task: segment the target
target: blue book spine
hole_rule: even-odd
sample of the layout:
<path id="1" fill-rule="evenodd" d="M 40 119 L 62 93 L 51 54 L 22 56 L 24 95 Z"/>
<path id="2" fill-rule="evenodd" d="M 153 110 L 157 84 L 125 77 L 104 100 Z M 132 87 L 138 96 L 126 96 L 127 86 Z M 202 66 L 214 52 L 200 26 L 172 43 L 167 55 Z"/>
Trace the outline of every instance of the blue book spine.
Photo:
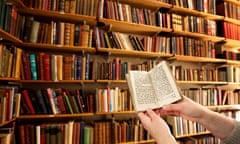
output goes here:
<path id="1" fill-rule="evenodd" d="M 76 76 L 77 80 L 80 80 L 81 78 L 82 64 L 82 57 L 81 56 L 77 56 L 77 69 Z"/>
<path id="2" fill-rule="evenodd" d="M 37 80 L 37 69 L 36 62 L 36 58 L 35 54 L 31 54 L 29 55 L 30 63 L 30 67 L 31 65 L 30 69 L 31 68 L 32 80 Z"/>
<path id="3" fill-rule="evenodd" d="M 86 57 L 86 61 L 85 74 L 85 80 L 89 80 L 89 66 L 90 60 L 90 56 L 87 52 Z"/>

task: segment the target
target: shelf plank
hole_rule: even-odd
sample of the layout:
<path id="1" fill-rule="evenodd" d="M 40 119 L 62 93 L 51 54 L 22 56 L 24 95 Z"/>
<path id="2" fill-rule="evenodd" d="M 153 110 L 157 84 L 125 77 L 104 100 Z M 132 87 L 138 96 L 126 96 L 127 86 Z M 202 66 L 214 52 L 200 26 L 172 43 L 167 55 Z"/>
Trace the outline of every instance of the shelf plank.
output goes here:
<path id="1" fill-rule="evenodd" d="M 202 63 L 200 62 L 209 63 L 207 62 L 216 63 L 225 63 L 226 61 L 225 59 L 209 58 L 204 57 L 188 56 L 179 55 L 175 55 L 175 56 L 169 58 L 168 60 L 173 60 L 182 61 L 193 62 L 197 62 Z"/>
<path id="2" fill-rule="evenodd" d="M 126 83 L 126 80 L 96 80 L 97 83 Z"/>
<path id="3" fill-rule="evenodd" d="M 199 33 L 195 33 L 186 31 L 173 30 L 172 34 L 173 33 L 174 34 L 186 36 L 191 37 L 199 38 L 205 40 L 210 40 L 214 42 L 220 42 L 224 40 L 225 39 L 224 37 L 212 36 L 204 34 Z"/>
<path id="4" fill-rule="evenodd" d="M 170 54 L 161 53 L 151 52 L 140 51 L 130 50 L 125 50 L 119 49 L 103 48 L 97 48 L 97 51 L 100 52 L 105 52 L 109 54 L 110 55 L 116 55 L 127 56 L 142 57 L 153 58 L 166 57 L 170 57 L 174 55 Z"/>
<path id="5" fill-rule="evenodd" d="M 81 113 L 77 114 L 54 114 L 38 115 L 22 115 L 17 118 L 17 119 L 22 120 L 26 120 L 41 119 L 39 120 L 44 119 L 51 119 L 56 118 L 54 119 L 65 118 L 72 118 L 81 117 L 85 117 L 94 116 L 94 113 Z"/>
<path id="6" fill-rule="evenodd" d="M 207 106 L 208 109 L 215 111 L 224 111 L 229 110 L 227 111 L 236 110 L 240 110 L 240 105 L 236 105 L 238 104 L 234 105 L 223 105 L 211 106 Z"/>
<path id="7" fill-rule="evenodd" d="M 223 20 L 224 18 L 224 16 L 217 15 L 204 12 L 199 11 L 197 10 L 186 8 L 181 7 L 177 6 L 172 6 L 174 7 L 170 8 L 170 12 L 177 12 L 178 14 L 181 13 L 179 14 L 193 15 L 206 18 L 206 19 L 211 20 Z"/>
<path id="8" fill-rule="evenodd" d="M 122 111 L 120 112 L 96 112 L 97 115 L 114 115 L 127 114 L 136 114 L 136 111 Z"/>
<path id="9" fill-rule="evenodd" d="M 10 78 L 0 77 L 0 81 L 3 81 L 16 82 L 21 80 L 18 78 Z"/>
<path id="10" fill-rule="evenodd" d="M 226 60 L 227 64 L 229 65 L 233 65 L 240 66 L 240 61 L 238 60 Z"/>
<path id="11" fill-rule="evenodd" d="M 0 41 L 1 39 L 5 40 L 17 43 L 21 43 L 22 41 L 19 39 L 15 37 L 7 32 L 6 32 L 2 29 L 0 27 Z"/>
<path id="12" fill-rule="evenodd" d="M 6 121 L 0 124 L 0 127 L 4 127 L 4 126 L 12 124 L 16 121 L 16 118 L 14 118 L 8 121 Z"/>
<path id="13" fill-rule="evenodd" d="M 226 90 L 233 90 L 240 89 L 240 82 L 236 83 L 237 82 L 226 82 L 226 84 L 221 86 L 218 86 L 219 89 Z"/>
<path id="14" fill-rule="evenodd" d="M 211 134 L 211 133 L 207 131 L 205 132 L 200 132 L 189 134 L 182 135 L 176 136 L 174 137 L 177 139 L 187 138 L 195 136 L 207 135 Z"/>
<path id="15" fill-rule="evenodd" d="M 23 8 L 25 9 L 19 9 L 19 12 L 22 14 L 36 17 L 37 18 L 42 18 L 49 21 L 59 21 L 59 20 L 63 22 L 76 23 L 80 23 L 87 22 L 85 23 L 91 25 L 95 25 L 97 24 L 96 17 L 92 16 L 83 15 L 67 13 L 54 11 L 45 10 L 33 9 L 27 8 Z"/>
<path id="16" fill-rule="evenodd" d="M 60 45 L 49 44 L 39 43 L 32 43 L 24 42 L 16 45 L 22 48 L 22 49 L 26 49 L 31 50 L 34 48 L 34 50 L 45 50 L 56 51 L 56 50 L 60 52 L 87 52 L 94 53 L 96 52 L 96 48 L 87 47 L 77 46 Z"/>
<path id="17" fill-rule="evenodd" d="M 123 3 L 138 7 L 142 7 L 157 10 L 155 9 L 164 8 L 170 8 L 173 6 L 170 4 L 154 0 L 119 0 L 120 3 Z"/>
<path id="18" fill-rule="evenodd" d="M 108 26 L 110 31 L 113 31 L 126 33 L 137 34 L 148 35 L 152 35 L 156 34 L 160 32 L 171 32 L 172 30 L 173 29 L 159 27 L 157 26 L 146 25 L 142 24 L 132 23 L 124 21 L 119 21 L 111 19 L 101 18 L 99 18 L 99 22 L 105 24 L 103 25 Z"/>
<path id="19" fill-rule="evenodd" d="M 240 25 L 240 21 L 236 19 L 226 17 L 225 16 L 224 21 L 229 22 L 235 24 Z"/>
<path id="20" fill-rule="evenodd" d="M 222 42 L 225 42 L 223 43 L 223 47 L 222 51 L 240 51 L 240 41 L 231 39 L 226 39 Z"/>
<path id="21" fill-rule="evenodd" d="M 227 82 L 223 82 L 213 81 L 179 81 L 178 79 L 177 83 L 180 84 L 184 84 L 184 85 L 188 84 L 192 84 L 205 85 L 223 85 L 227 84 Z"/>
<path id="22" fill-rule="evenodd" d="M 139 141 L 135 142 L 137 141 L 128 142 L 118 143 L 119 144 L 144 144 L 151 143 L 151 144 L 156 142 L 156 141 L 152 139 L 153 140 L 143 140 Z"/>
<path id="23" fill-rule="evenodd" d="M 56 81 L 48 80 L 50 81 L 44 80 L 21 80 L 18 82 L 25 83 L 47 83 L 51 84 L 66 83 L 93 83 L 96 81 L 94 80 L 62 80 Z"/>

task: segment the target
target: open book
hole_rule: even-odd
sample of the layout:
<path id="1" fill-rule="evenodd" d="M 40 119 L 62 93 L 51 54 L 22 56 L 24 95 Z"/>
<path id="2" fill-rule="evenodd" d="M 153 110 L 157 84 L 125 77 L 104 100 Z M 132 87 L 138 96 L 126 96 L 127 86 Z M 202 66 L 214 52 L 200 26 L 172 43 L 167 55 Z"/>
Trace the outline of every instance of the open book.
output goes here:
<path id="1" fill-rule="evenodd" d="M 177 101 L 181 99 L 182 97 L 170 70 L 166 62 L 162 61 L 152 69 L 149 72 L 145 71 L 129 71 L 129 72 L 126 76 L 129 88 L 133 103 L 135 111 L 144 111 L 149 108 L 154 109 L 162 107 L 164 105 L 172 103 Z"/>

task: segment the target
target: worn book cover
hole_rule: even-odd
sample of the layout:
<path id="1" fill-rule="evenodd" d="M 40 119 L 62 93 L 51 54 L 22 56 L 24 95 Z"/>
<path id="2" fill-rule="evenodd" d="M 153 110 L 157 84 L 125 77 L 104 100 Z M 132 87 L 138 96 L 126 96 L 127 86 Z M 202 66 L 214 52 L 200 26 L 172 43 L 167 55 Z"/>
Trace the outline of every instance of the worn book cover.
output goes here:
<path id="1" fill-rule="evenodd" d="M 166 61 L 162 61 L 152 69 L 149 71 L 131 71 L 126 75 L 128 84 L 132 99 L 135 111 L 144 111 L 149 108 L 154 109 L 162 107 L 164 105 L 172 103 L 177 101 L 181 99 L 181 95 L 174 79 L 168 65 Z"/>

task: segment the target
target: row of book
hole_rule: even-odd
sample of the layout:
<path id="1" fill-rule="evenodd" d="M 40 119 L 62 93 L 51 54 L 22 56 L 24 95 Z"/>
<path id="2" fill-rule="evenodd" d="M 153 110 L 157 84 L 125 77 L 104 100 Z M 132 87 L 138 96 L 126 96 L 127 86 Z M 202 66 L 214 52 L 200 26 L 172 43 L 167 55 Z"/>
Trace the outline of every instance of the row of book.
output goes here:
<path id="1" fill-rule="evenodd" d="M 214 81 L 233 82 L 240 82 L 239 76 L 240 72 L 240 67 L 231 65 L 213 68 L 214 67 L 210 68 L 205 67 L 201 68 L 194 68 L 186 67 L 179 65 L 172 65 L 172 71 L 174 76 L 176 80 L 197 81 Z"/>
<path id="2" fill-rule="evenodd" d="M 21 80 L 50 80 L 54 81 L 67 80 L 126 80 L 125 75 L 130 70 L 143 70 L 147 71 L 154 67 L 159 61 L 152 60 L 136 63 L 132 63 L 122 59 L 123 58 L 116 57 L 111 59 L 107 62 L 99 60 L 95 58 L 90 58 L 90 55 L 87 53 L 83 55 L 60 55 L 41 53 L 25 53 L 22 55 L 21 74 Z"/>
<path id="3" fill-rule="evenodd" d="M 2 123 L 11 120 L 16 117 L 19 116 L 20 112 L 20 107 L 21 95 L 22 94 L 18 93 L 18 88 L 14 86 L 0 86 L 0 123 Z"/>
<path id="4" fill-rule="evenodd" d="M 54 22 L 46 23 L 40 22 L 29 16 L 23 16 L 22 15 L 21 20 L 23 23 L 23 34 L 21 35 L 21 39 L 26 42 L 38 43 L 42 43 L 57 44 L 64 45 L 79 46 L 92 47 L 92 40 L 93 32 L 92 27 L 91 29 L 89 25 L 81 24 L 73 24 L 61 22 Z"/>
<path id="5" fill-rule="evenodd" d="M 128 22 L 140 24 L 151 25 L 157 26 L 170 28 L 170 14 L 166 12 L 162 11 L 157 11 L 155 12 L 145 8 L 140 8 L 134 7 L 128 4 L 124 4 L 113 1 L 105 0 L 106 1 L 101 1 L 99 7 L 99 17 L 101 18 L 105 18 Z"/>
<path id="6" fill-rule="evenodd" d="M 21 114 L 64 114 L 83 113 L 90 112 L 88 113 L 99 112 L 111 112 L 128 111 L 132 111 L 133 107 L 130 96 L 128 90 L 121 89 L 117 87 L 113 88 L 109 88 L 103 89 L 96 89 L 96 91 L 91 92 L 87 92 L 83 90 L 68 90 L 61 88 L 51 88 L 34 90 L 32 89 L 21 89 L 21 93 L 23 97 L 21 104 Z"/>
<path id="7" fill-rule="evenodd" d="M 192 9 L 207 13 L 216 14 L 216 0 L 197 0 L 199 1 L 191 0 L 169 0 L 169 2 L 168 3 L 181 7 Z"/>
<path id="8" fill-rule="evenodd" d="M 184 119 L 184 118 L 177 116 L 167 116 L 167 118 L 166 118 L 168 123 L 172 129 L 173 135 L 175 136 L 179 136 L 193 134 L 204 132 L 207 132 L 207 129 L 205 128 L 200 124 L 199 123 Z M 238 111 L 225 111 L 219 112 L 227 117 L 230 117 L 236 120 L 239 120 L 240 112 Z"/>
<path id="9" fill-rule="evenodd" d="M 12 46 L 5 45 L 0 43 L 0 77 L 13 78 L 20 78 L 20 63 L 22 52 L 23 51 L 19 48 Z"/>
<path id="10" fill-rule="evenodd" d="M 172 13 L 171 16 L 171 22 L 173 30 L 186 31 L 197 33 L 200 33 L 208 35 L 215 36 L 217 35 L 217 25 L 216 21 L 212 20 L 204 19 L 203 17 L 195 16 L 185 16 L 177 14 Z"/>
<path id="11" fill-rule="evenodd" d="M 193 144 L 221 144 L 220 139 L 217 138 L 213 136 L 210 135 L 206 137 L 195 137 L 197 138 L 192 137 L 183 139 L 177 141 L 178 144 L 190 144 L 188 143 Z"/>
<path id="12" fill-rule="evenodd" d="M 26 53 L 22 55 L 22 73 L 21 78 L 24 80 L 51 80 L 55 81 L 62 80 L 87 80 L 96 78 L 94 77 L 93 76 L 94 72 L 92 71 L 93 67 L 93 64 L 91 60 L 90 62 L 90 56 L 88 53 L 81 55 L 61 55 L 42 53 L 36 53 L 38 54 L 32 53 Z"/>
<path id="13" fill-rule="evenodd" d="M 187 96 L 191 99 L 198 103 L 202 104 L 200 105 L 209 106 L 226 105 L 231 105 L 240 104 L 240 98 L 239 100 L 240 92 L 239 90 L 223 90 L 216 88 L 191 88 L 189 89 L 182 89 L 183 94 Z"/>
<path id="14" fill-rule="evenodd" d="M 70 56 L 49 54 L 42 53 L 36 54 L 32 54 L 24 53 L 22 61 L 22 73 L 21 78 L 24 80 L 51 80 L 55 81 L 62 80 L 119 80 L 125 80 L 125 75 L 130 70 L 141 70 L 148 71 L 156 65 L 157 61 L 149 61 L 138 63 L 132 63 L 124 61 L 118 57 L 112 59 L 107 62 L 102 62 L 95 59 L 90 59 L 89 53 L 81 56 L 71 55 Z M 176 80 L 197 81 L 216 81 L 235 82 L 239 82 L 239 67 L 230 65 L 229 66 L 214 68 L 213 67 L 191 68 L 184 66 L 175 64 L 171 66 L 172 72 Z"/>
<path id="15" fill-rule="evenodd" d="M 96 40 L 96 47 L 111 48 L 142 51 L 153 52 L 171 54 L 183 55 L 194 56 L 204 57 L 215 58 L 215 44 L 211 41 L 195 39 L 190 37 L 178 36 L 167 36 L 163 34 L 161 34 L 157 36 L 149 37 L 151 36 L 132 35 L 116 32 L 107 32 L 102 29 L 96 27 L 94 31 L 95 36 Z"/>
<path id="16" fill-rule="evenodd" d="M 173 65 L 171 66 L 172 72 L 176 80 L 189 81 L 219 81 L 218 76 L 218 71 L 216 69 L 210 68 L 198 68 L 184 67 L 180 65 Z"/>
<path id="17" fill-rule="evenodd" d="M 238 34 L 240 31 L 240 26 L 237 24 L 232 23 L 228 22 L 224 22 L 226 21 L 222 22 L 219 22 L 218 26 L 218 30 L 219 36 L 222 36 L 228 39 L 239 40 L 240 40 L 240 36 Z"/>
<path id="18" fill-rule="evenodd" d="M 31 89 L 22 89 L 20 90 L 23 98 L 22 97 L 21 106 L 21 113 L 22 115 L 31 114 L 66 114 L 81 113 L 94 112 L 95 109 L 94 104 L 94 97 L 95 97 L 94 93 L 85 91 L 80 89 L 78 90 L 68 90 L 61 88 L 47 88 L 45 89 L 39 89 L 35 90 Z"/>
<path id="19" fill-rule="evenodd" d="M 221 1 L 219 2 L 218 2 L 216 6 L 217 8 L 216 14 L 224 16 L 228 18 L 230 18 L 238 20 L 240 19 L 240 16 L 239 5 L 233 2 L 234 3 L 225 1 Z"/>
<path id="20" fill-rule="evenodd" d="M 20 31 L 18 29 L 20 28 L 18 24 L 20 16 L 17 11 L 17 10 L 16 6 L 12 4 L 7 2 L 4 0 L 0 0 L 0 29 L 2 29 L 7 32 L 17 37 L 19 37 L 20 33 Z"/>
<path id="21" fill-rule="evenodd" d="M 45 10 L 48 10 L 61 12 L 78 14 L 85 15 L 93 16 L 97 16 L 97 13 L 99 0 L 87 0 L 89 1 L 81 0 L 22 0 L 25 5 L 30 8 Z"/>
<path id="22" fill-rule="evenodd" d="M 149 135 L 144 129 L 141 123 L 137 120 L 132 119 L 134 120 L 116 121 L 118 120 L 102 122 L 97 122 L 97 121 L 92 124 L 84 121 L 70 121 L 66 123 L 60 123 L 46 124 L 34 125 L 28 124 L 24 125 L 20 125 L 16 127 L 16 140 L 21 144 L 30 144 L 34 143 L 39 144 L 49 144 L 47 143 L 56 144 L 103 144 L 120 143 L 137 141 L 141 141 L 150 139 Z"/>
<path id="23" fill-rule="evenodd" d="M 9 144 L 16 143 L 15 138 L 14 132 L 14 128 L 10 128 L 2 127 L 4 128 L 0 128 L 0 135 L 1 133 L 0 139 L 0 143 L 3 144 Z"/>
<path id="24" fill-rule="evenodd" d="M 72 9 L 71 11 L 77 14 L 89 15 L 94 16 L 97 14 L 97 11 L 99 3 L 103 3 L 104 1 L 104 0 L 92 0 L 88 1 L 80 0 L 42 0 L 44 1 L 39 0 L 35 1 L 31 0 L 23 0 L 24 3 L 27 7 L 40 9 L 45 10 L 49 10 L 63 12 L 70 12 L 67 10 Z M 197 1 L 191 0 L 172 0 L 174 1 L 166 0 L 161 0 L 160 2 L 168 3 L 174 5 L 181 7 L 188 8 L 196 10 L 203 12 L 214 14 L 216 14 L 216 0 L 201 0 Z M 122 7 L 121 3 L 114 3 L 112 7 L 110 8 Z M 113 0 L 105 0 L 105 1 L 105 3 L 110 1 L 111 4 Z"/>
<path id="25" fill-rule="evenodd" d="M 240 67 L 238 66 L 231 65 L 227 66 L 218 68 L 218 77 L 219 81 L 235 82 L 239 83 L 240 81 L 239 75 L 240 73 Z"/>
<path id="26" fill-rule="evenodd" d="M 96 112 L 111 112 L 128 111 L 133 111 L 133 106 L 131 98 L 128 90 L 121 89 L 117 87 L 113 88 L 109 88 L 109 87 L 105 89 L 97 89 L 96 92 Z"/>

